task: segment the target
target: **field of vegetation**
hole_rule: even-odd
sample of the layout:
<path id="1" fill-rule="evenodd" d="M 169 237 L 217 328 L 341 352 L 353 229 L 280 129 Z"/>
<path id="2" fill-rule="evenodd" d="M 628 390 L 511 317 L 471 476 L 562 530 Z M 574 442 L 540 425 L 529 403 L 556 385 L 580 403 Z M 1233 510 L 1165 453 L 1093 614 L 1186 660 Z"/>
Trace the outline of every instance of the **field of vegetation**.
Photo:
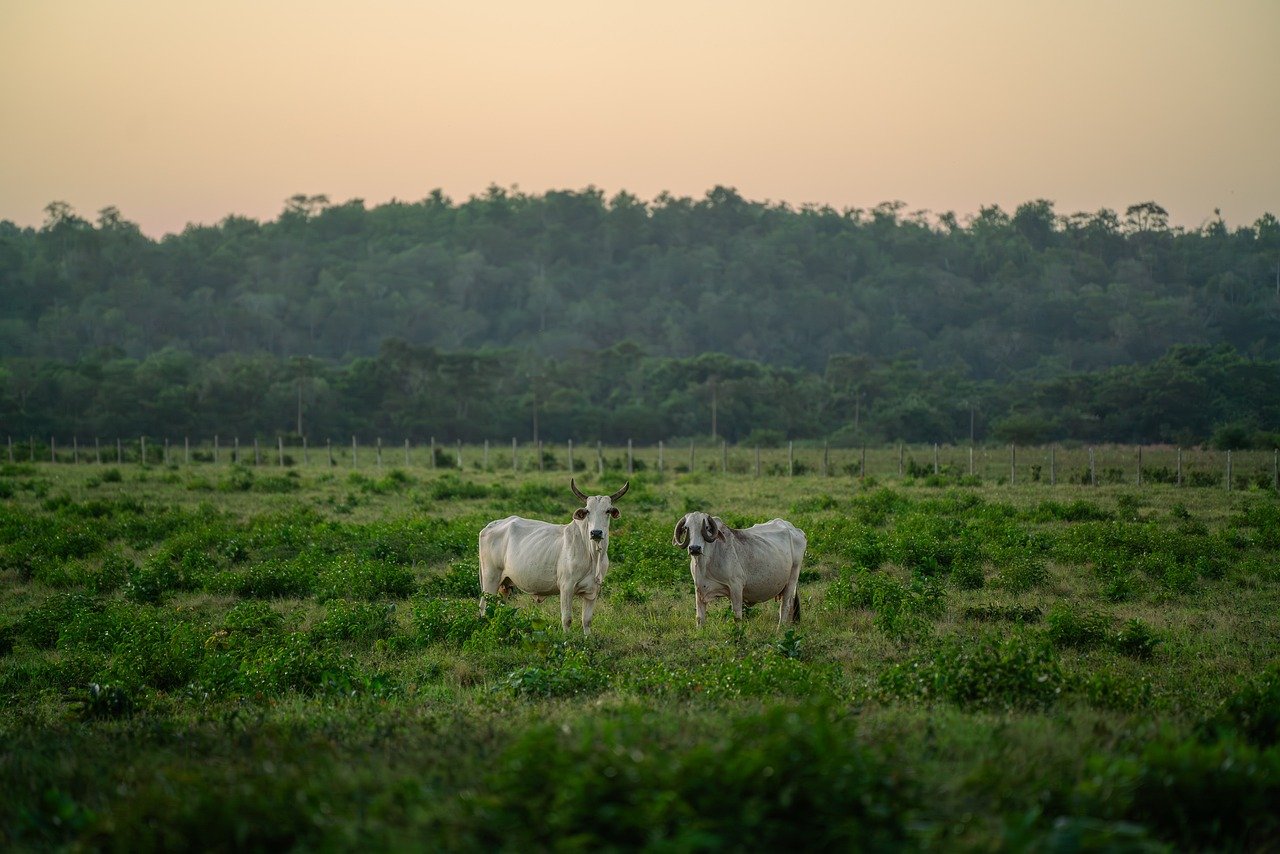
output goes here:
<path id="1" fill-rule="evenodd" d="M 589 637 L 559 631 L 557 603 L 519 595 L 477 616 L 476 534 L 486 522 L 512 513 L 565 522 L 576 505 L 564 472 L 480 466 L 470 450 L 465 468 L 395 467 L 292 466 L 11 463 L 0 467 L 0 847 L 15 849 L 439 848 L 481 850 L 928 848 L 1070 850 L 1082 848 L 1259 850 L 1280 847 L 1280 508 L 1265 460 L 1233 489 L 1120 477 L 1085 486 L 1077 457 L 1055 479 L 1006 479 L 915 455 L 903 474 L 756 476 L 747 465 L 721 473 L 710 453 L 689 471 L 637 469 L 611 533 L 611 568 Z M 670 543 L 676 519 L 699 508 L 738 526 L 786 516 L 809 535 L 800 625 L 779 630 L 776 607 L 756 606 L 737 624 L 722 601 L 698 631 L 686 555 Z M 626 476 L 615 459 L 601 477 L 593 466 L 577 475 L 587 492 L 612 492 Z"/>

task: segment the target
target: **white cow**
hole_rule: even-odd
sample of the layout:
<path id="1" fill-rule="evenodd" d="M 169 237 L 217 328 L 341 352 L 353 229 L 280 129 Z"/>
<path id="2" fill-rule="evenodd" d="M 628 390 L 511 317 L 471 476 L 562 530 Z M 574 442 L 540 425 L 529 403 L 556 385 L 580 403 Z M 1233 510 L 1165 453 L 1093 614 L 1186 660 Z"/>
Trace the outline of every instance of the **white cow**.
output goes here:
<path id="1" fill-rule="evenodd" d="M 486 613 L 486 594 L 508 594 L 513 586 L 533 595 L 536 601 L 559 593 L 562 625 L 567 632 L 572 623 L 572 602 L 575 594 L 583 596 L 582 623 L 584 634 L 589 633 L 594 605 L 609 565 L 607 552 L 610 520 L 618 517 L 620 511 L 612 505 L 628 491 L 629 481 L 610 496 L 588 496 L 581 492 L 571 477 L 571 491 L 586 505 L 574 512 L 572 521 L 566 524 L 556 524 L 513 516 L 489 523 L 479 534 L 479 578 L 482 592 L 480 614 Z"/>
<path id="2" fill-rule="evenodd" d="M 718 598 L 729 597 L 735 618 L 741 620 L 743 605 L 774 599 L 780 600 L 779 625 L 800 620 L 800 607 L 797 586 L 807 541 L 805 534 L 788 521 L 776 519 L 744 529 L 732 529 L 719 518 L 700 512 L 685 515 L 675 526 L 673 544 L 688 550 L 695 589 L 697 622 L 700 627 L 705 623 L 707 603 Z"/>

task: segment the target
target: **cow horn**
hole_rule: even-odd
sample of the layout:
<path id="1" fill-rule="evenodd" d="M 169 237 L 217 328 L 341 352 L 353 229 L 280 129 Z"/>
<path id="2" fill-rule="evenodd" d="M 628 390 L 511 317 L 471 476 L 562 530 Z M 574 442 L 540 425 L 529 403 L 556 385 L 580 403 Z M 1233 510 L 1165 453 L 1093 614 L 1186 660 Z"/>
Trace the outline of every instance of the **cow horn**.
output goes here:
<path id="1" fill-rule="evenodd" d="M 610 501 L 615 502 L 625 495 L 629 488 L 629 482 L 627 480 L 621 488 L 610 496 Z"/>
<path id="2" fill-rule="evenodd" d="M 682 517 L 676 525 L 673 536 L 673 544 L 681 548 L 685 548 L 688 546 L 690 539 L 689 531 L 686 525 L 686 518 Z"/>
<path id="3" fill-rule="evenodd" d="M 575 480 L 571 477 L 571 490 L 575 496 L 585 503 L 588 499 L 588 496 L 579 490 L 576 486 Z"/>

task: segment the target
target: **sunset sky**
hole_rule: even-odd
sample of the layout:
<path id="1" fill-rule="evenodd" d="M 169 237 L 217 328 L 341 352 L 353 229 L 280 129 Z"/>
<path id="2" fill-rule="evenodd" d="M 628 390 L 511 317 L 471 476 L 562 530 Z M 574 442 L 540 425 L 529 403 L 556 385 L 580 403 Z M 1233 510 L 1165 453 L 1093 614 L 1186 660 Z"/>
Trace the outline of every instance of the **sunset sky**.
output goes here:
<path id="1" fill-rule="evenodd" d="M 1028 199 L 1050 198 L 1060 214 L 1157 200 L 1176 224 L 1195 229 L 1219 208 L 1230 225 L 1246 225 L 1267 210 L 1280 215 L 1280 3 L 1275 0 L 1034 0 L 859 2 L 855 0 L 579 2 L 281 1 L 236 2 L 0 0 L 0 218 L 38 227 L 49 201 L 64 200 L 89 220 L 110 204 L 153 236 L 237 214 L 272 220 L 294 193 L 325 194 L 333 201 L 419 200 L 437 187 L 459 202 L 494 183 L 534 193 L 594 185 L 609 195 L 625 189 L 648 200 L 663 191 L 699 197 L 716 184 L 733 186 L 750 199 L 863 207 L 901 199 L 909 208 L 970 214 L 992 202 L 1010 210 Z"/>

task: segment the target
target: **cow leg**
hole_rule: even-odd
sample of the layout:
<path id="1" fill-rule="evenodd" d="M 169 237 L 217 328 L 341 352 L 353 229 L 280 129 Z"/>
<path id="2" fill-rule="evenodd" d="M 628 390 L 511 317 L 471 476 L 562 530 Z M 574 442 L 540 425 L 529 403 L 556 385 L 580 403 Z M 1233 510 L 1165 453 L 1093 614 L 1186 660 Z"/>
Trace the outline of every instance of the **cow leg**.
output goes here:
<path id="1" fill-rule="evenodd" d="M 789 623 L 798 622 L 798 606 L 797 601 L 798 573 L 789 581 L 780 597 L 781 601 L 779 613 L 779 626 Z"/>
<path id="2" fill-rule="evenodd" d="M 732 586 L 730 589 L 730 596 L 733 613 L 736 621 L 741 621 L 743 618 L 743 590 L 741 586 Z"/>
<path id="3" fill-rule="evenodd" d="M 572 588 L 565 589 L 568 585 L 563 585 L 560 594 L 560 605 L 562 625 L 562 629 L 567 632 L 570 628 L 572 623 L 572 615 L 573 593 Z"/>
<path id="4" fill-rule="evenodd" d="M 499 595 L 502 576 L 502 568 L 491 565 L 488 561 L 480 560 L 479 579 L 481 591 L 480 602 L 480 616 L 484 617 L 487 612 L 487 595 Z"/>
<path id="5" fill-rule="evenodd" d="M 584 594 L 582 614 L 582 625 L 584 636 L 589 635 L 594 607 L 597 598 L 595 594 Z"/>
<path id="6" fill-rule="evenodd" d="M 696 609 L 696 616 L 697 624 L 699 628 L 703 627 L 706 618 L 707 608 L 707 602 L 700 590 L 695 593 Z"/>

